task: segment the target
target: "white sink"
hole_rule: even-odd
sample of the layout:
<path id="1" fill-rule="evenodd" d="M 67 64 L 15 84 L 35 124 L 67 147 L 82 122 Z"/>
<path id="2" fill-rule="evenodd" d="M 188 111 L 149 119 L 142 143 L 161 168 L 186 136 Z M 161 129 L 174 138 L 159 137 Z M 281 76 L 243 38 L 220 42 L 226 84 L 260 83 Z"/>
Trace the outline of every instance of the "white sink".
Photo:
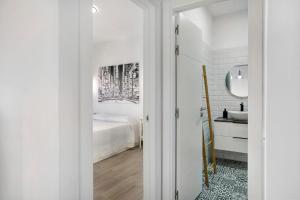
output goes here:
<path id="1" fill-rule="evenodd" d="M 248 120 L 248 112 L 246 111 L 240 112 L 242 111 L 228 111 L 228 118 L 232 119 L 241 120 Z"/>

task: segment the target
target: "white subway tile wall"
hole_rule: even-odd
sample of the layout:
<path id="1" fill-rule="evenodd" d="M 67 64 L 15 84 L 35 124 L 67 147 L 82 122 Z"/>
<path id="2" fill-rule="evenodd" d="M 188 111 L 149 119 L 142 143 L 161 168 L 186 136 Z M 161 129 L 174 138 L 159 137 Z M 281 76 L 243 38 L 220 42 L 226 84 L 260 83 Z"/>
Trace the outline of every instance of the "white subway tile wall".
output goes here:
<path id="1" fill-rule="evenodd" d="M 218 50 L 211 51 L 211 63 L 210 68 L 211 66 L 209 77 L 209 88 L 212 110 L 214 118 L 221 117 L 225 107 L 228 110 L 240 110 L 240 103 L 243 102 L 245 106 L 245 110 L 249 109 L 248 108 L 248 99 L 242 99 L 232 96 L 227 90 L 225 84 L 225 78 L 228 72 L 234 65 L 243 64 L 248 64 L 248 47 L 240 47 L 236 48 Z"/>
<path id="2" fill-rule="evenodd" d="M 209 88 L 209 93 L 213 116 L 214 118 L 221 117 L 225 107 L 228 110 L 240 110 L 240 103 L 243 102 L 245 106 L 245 110 L 248 110 L 248 99 L 240 99 L 231 95 L 227 90 L 225 84 L 225 78 L 228 72 L 234 65 L 243 64 L 248 64 L 248 47 L 241 47 L 226 49 L 212 50 L 210 46 L 204 43 L 203 44 L 203 51 L 202 58 L 203 64 L 207 65 L 207 72 Z M 221 151 L 217 151 L 217 157 L 219 158 L 235 160 L 247 162 L 247 154 L 238 153 Z M 205 139 L 206 143 L 208 143 L 209 134 L 209 130 L 207 122 L 205 121 L 204 125 Z M 210 158 L 210 149 L 208 146 L 207 157 Z M 207 112 L 205 112 L 204 119 L 208 119 L 207 118 Z M 203 86 L 203 96 L 205 96 L 204 84 Z M 203 97 L 203 105 L 206 106 L 205 100 Z"/>

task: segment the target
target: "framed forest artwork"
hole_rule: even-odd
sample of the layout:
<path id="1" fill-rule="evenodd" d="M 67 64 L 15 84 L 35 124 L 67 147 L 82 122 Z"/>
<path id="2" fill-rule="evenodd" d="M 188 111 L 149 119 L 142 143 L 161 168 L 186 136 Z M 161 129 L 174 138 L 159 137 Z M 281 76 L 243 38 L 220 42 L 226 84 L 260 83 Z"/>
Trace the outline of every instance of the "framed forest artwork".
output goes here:
<path id="1" fill-rule="evenodd" d="M 138 104 L 140 100 L 140 91 L 139 84 L 140 72 L 140 68 L 139 63 L 127 63 L 129 64 L 124 64 L 100 67 L 98 73 L 99 88 L 98 89 L 98 102 L 114 101 L 117 102 L 130 102 L 136 104 Z"/>

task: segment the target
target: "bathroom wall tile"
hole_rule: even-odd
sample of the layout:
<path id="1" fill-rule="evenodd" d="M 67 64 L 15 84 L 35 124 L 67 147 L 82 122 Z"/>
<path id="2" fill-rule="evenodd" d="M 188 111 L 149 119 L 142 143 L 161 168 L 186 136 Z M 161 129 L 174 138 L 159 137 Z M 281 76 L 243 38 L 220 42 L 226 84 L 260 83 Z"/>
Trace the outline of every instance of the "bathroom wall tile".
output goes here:
<path id="1" fill-rule="evenodd" d="M 214 118 L 222 116 L 222 113 L 225 107 L 228 110 L 240 110 L 240 104 L 242 101 L 245 105 L 245 108 L 247 111 L 248 103 L 246 99 L 240 99 L 232 96 L 228 92 L 225 86 L 225 79 L 226 75 L 231 68 L 235 65 L 240 64 L 248 64 L 248 47 L 236 47 L 238 48 L 215 50 L 211 51 L 211 60 L 213 72 L 213 76 L 209 77 L 210 78 L 209 83 L 209 90 L 211 98 L 212 110 Z"/>
<path id="2" fill-rule="evenodd" d="M 240 64 L 248 64 L 248 47 L 240 47 L 229 49 L 212 50 L 210 46 L 204 42 L 202 42 L 201 47 L 202 51 L 201 56 L 201 62 L 207 66 L 207 74 L 209 86 L 209 93 L 211 102 L 213 117 L 216 118 L 221 116 L 225 107 L 228 110 L 240 110 L 240 103 L 243 102 L 245 106 L 246 111 L 248 106 L 248 101 L 244 99 L 242 100 L 231 95 L 230 95 L 225 86 L 225 79 L 226 75 L 231 68 L 235 65 Z M 206 103 L 204 97 L 202 103 L 205 107 Z M 203 96 L 205 96 L 204 84 L 203 86 Z"/>

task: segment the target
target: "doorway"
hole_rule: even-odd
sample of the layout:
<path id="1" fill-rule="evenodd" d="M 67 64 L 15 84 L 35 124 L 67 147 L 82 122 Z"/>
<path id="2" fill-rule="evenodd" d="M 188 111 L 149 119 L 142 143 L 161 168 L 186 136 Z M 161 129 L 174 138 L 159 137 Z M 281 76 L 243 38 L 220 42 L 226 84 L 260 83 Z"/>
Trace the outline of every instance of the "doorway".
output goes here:
<path id="1" fill-rule="evenodd" d="M 142 152 L 138 152 L 139 156 L 138 157 L 143 156 L 143 167 L 142 172 L 143 176 L 143 180 L 139 186 L 143 191 L 142 199 L 157 199 L 161 194 L 161 122 L 161 103 L 160 105 L 161 93 L 160 86 L 161 82 L 160 77 L 161 63 L 160 59 L 161 49 L 161 45 L 156 34 L 155 33 L 160 31 L 161 26 L 160 25 L 161 22 L 155 19 L 161 15 L 161 9 L 160 5 L 148 0 L 137 0 L 133 1 L 128 1 L 142 11 L 143 16 L 137 19 L 142 20 L 143 30 L 142 40 L 143 72 L 143 109 L 141 122 L 140 124 L 143 129 Z M 110 66 L 104 66 L 105 70 L 101 70 L 110 72 L 108 73 L 119 74 L 112 71 L 125 71 L 120 69 L 122 64 L 124 65 L 131 64 L 124 61 L 113 64 L 109 64 Z M 93 77 L 94 86 L 99 84 L 99 65 L 96 70 L 94 68 Z M 96 100 L 99 103 L 99 90 L 98 86 L 93 88 L 94 97 L 98 96 Z M 95 11 L 101 15 L 101 3 L 99 6 L 91 8 L 93 12 Z M 83 143 L 84 147 L 91 144 L 87 141 L 89 143 Z M 122 16 L 123 10 L 123 9 L 117 14 Z M 97 113 L 93 111 L 93 119 Z M 83 178 L 87 177 L 84 171 Z M 88 192 L 85 187 L 83 192 Z M 95 80 L 95 73 L 98 73 Z M 133 63 L 136 68 L 137 63 Z M 115 67 L 110 67 L 115 65 L 119 65 Z M 130 24 L 130 26 L 134 26 L 134 24 Z M 84 118 L 80 120 L 86 121 Z M 133 149 L 137 151 L 141 149 Z M 132 153 L 136 155 L 136 151 Z M 86 166 L 86 162 L 82 165 Z M 137 169 L 141 172 L 141 168 Z M 130 76 L 135 78 L 135 75 Z M 101 118 L 102 116 L 96 116 L 97 117 Z M 87 76 L 83 79 L 86 80 Z M 122 157 L 128 156 L 127 154 Z M 134 11 L 133 14 L 137 14 Z M 81 97 L 85 99 L 87 97 Z M 138 145 L 140 147 L 140 141 Z"/>
<path id="2" fill-rule="evenodd" d="M 94 171 L 94 200 L 108 199 L 112 200 L 123 199 L 143 199 L 143 143 L 145 142 L 143 137 L 144 121 L 143 122 L 144 83 L 143 32 L 144 28 L 143 17 L 144 16 L 143 9 L 130 0 L 123 1 L 113 0 L 95 0 L 92 8 L 93 16 L 93 128 L 93 149 Z"/>
<path id="3" fill-rule="evenodd" d="M 248 199 L 247 168 L 248 164 L 248 25 L 248 0 L 229 0 L 208 4 L 195 8 L 178 12 L 175 28 L 176 36 L 176 85 L 177 101 L 176 106 L 177 120 L 176 143 L 177 151 L 176 194 L 179 199 L 208 199 L 212 198 L 237 199 Z M 205 88 L 203 77 L 209 81 Z M 202 173 L 203 168 L 209 170 Z M 185 110 L 191 107 L 190 112 Z M 185 91 L 191 91 L 190 95 Z"/>

